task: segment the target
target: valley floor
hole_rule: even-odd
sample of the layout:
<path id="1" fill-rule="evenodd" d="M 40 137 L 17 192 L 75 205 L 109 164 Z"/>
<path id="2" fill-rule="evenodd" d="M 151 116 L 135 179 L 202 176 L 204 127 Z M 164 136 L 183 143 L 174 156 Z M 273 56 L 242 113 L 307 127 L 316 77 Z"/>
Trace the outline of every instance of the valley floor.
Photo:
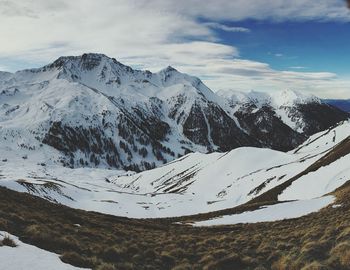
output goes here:
<path id="1" fill-rule="evenodd" d="M 73 209 L 26 194 L 0 188 L 0 230 L 16 235 L 23 242 L 61 255 L 61 260 L 77 267 L 84 267 L 96 269 L 255 269 L 349 269 L 350 261 L 350 186 L 349 182 L 331 194 L 336 198 L 335 203 L 318 212 L 299 218 L 273 222 L 212 227 L 195 227 L 178 224 L 181 219 L 130 219 Z M 250 208 L 257 208 L 257 205 L 246 205 L 230 212 L 241 212 Z M 190 221 L 196 221 L 199 217 L 193 216 Z"/>

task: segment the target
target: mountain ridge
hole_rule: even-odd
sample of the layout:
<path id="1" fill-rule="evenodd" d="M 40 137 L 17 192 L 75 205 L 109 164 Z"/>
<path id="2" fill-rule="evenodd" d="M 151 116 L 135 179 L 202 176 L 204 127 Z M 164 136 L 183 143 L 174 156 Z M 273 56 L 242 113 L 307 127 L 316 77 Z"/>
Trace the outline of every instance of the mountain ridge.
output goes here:
<path id="1" fill-rule="evenodd" d="M 293 92 L 283 92 L 289 99 L 286 106 L 273 106 L 258 99 L 233 104 L 230 100 L 213 92 L 198 78 L 181 73 L 172 67 L 168 67 L 156 73 L 148 71 L 135 70 L 103 54 L 86 54 L 79 56 L 60 57 L 52 63 L 40 68 L 23 70 L 0 77 L 0 124 L 2 128 L 0 132 L 13 150 L 27 150 L 26 155 L 41 155 L 43 159 L 73 167 L 85 166 L 119 168 L 139 171 L 152 168 L 168 162 L 189 152 L 200 152 L 227 151 L 242 146 L 266 147 L 286 151 L 290 150 L 304 141 L 310 135 L 348 118 L 348 114 L 324 104 L 315 98 L 303 103 L 291 104 L 290 99 L 303 100 Z M 266 98 L 267 94 L 259 94 Z"/>

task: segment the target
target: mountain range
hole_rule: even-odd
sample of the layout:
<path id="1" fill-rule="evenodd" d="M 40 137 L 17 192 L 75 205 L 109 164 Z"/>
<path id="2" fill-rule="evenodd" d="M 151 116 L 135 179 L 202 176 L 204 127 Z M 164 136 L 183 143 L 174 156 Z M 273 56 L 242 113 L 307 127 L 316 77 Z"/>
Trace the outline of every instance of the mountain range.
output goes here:
<path id="1" fill-rule="evenodd" d="M 198 78 L 184 74 L 170 67 L 155 73 L 133 69 L 101 54 L 85 54 L 81 56 L 61 57 L 52 63 L 40 68 L 19 71 L 14 73 L 0 72 L 0 256 L 8 269 L 16 269 L 21 266 L 31 265 L 37 269 L 211 269 L 348 269 L 349 261 L 350 120 L 349 114 L 329 101 L 295 91 L 264 92 L 212 91 Z"/>
<path id="2" fill-rule="evenodd" d="M 14 73 L 0 72 L 0 137 L 4 159 L 18 158 L 35 160 L 41 165 L 54 164 L 73 168 L 82 167 L 111 168 L 135 171 L 141 171 L 151 169 L 181 157 L 191 152 L 209 153 L 216 152 L 225 152 L 243 146 L 266 148 L 283 151 L 289 151 L 301 144 L 311 135 L 331 127 L 348 118 L 350 114 L 323 102 L 320 98 L 293 91 L 284 91 L 273 93 L 221 91 L 214 93 L 200 79 L 181 73 L 172 67 L 168 67 L 156 73 L 136 70 L 102 54 L 86 54 L 79 56 L 61 57 L 52 63 L 40 68 L 19 71 Z"/>

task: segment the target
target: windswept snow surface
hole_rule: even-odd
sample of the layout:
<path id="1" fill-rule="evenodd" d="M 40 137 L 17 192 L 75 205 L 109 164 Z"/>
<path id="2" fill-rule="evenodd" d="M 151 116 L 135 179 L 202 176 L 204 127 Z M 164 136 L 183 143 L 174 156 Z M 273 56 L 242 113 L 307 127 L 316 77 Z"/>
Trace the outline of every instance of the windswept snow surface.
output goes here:
<path id="1" fill-rule="evenodd" d="M 311 172 L 306 175 L 301 177 L 297 180 L 292 183 L 292 185 L 285 189 L 278 199 L 281 200 L 303 200 L 318 197 L 316 196 L 321 196 L 324 194 L 330 193 L 350 180 L 350 155 L 348 155 L 339 159 L 327 166 L 321 168 L 315 172 Z"/>
<path id="2" fill-rule="evenodd" d="M 10 236 L 10 238 L 14 240 L 18 247 L 12 247 L 4 246 L 0 247 L 0 269 L 7 270 L 25 270 L 29 269 L 38 270 L 73 270 L 84 269 L 82 268 L 78 268 L 64 263 L 59 259 L 59 255 L 43 250 L 31 245 L 26 244 L 22 242 L 16 237 L 5 232 L 0 232 L 0 239 L 2 239 L 6 236 Z"/>
<path id="3" fill-rule="evenodd" d="M 292 183 L 292 185 L 285 189 L 279 197 L 279 200 L 304 200 L 318 197 L 333 191 L 350 180 L 350 155 L 346 155 L 332 163 L 317 170 L 317 171 L 308 173 Z M 331 147 L 336 145 L 345 139 L 350 135 L 350 122 L 344 122 L 336 127 L 312 136 L 303 144 L 295 150 L 290 152 L 302 154 L 305 153 L 313 154 L 322 151 L 326 151 Z"/>
<path id="4" fill-rule="evenodd" d="M 267 149 L 245 148 L 239 148 L 226 153 L 202 154 L 198 153 L 190 154 L 181 159 L 156 169 L 126 177 L 122 176 L 116 178 L 112 181 L 123 190 L 137 194 L 160 194 L 152 199 L 157 201 L 167 193 L 167 197 L 171 198 L 167 204 L 156 202 L 157 207 L 149 208 L 156 216 L 177 216 L 208 212 L 237 206 L 280 184 L 289 179 L 315 161 L 316 157 L 303 161 L 301 157 Z"/>
<path id="5" fill-rule="evenodd" d="M 317 198 L 309 200 L 305 200 L 286 202 L 264 207 L 254 211 L 249 211 L 234 215 L 226 215 L 218 218 L 197 222 L 192 225 L 196 226 L 208 226 L 225 225 L 229 225 L 241 223 L 248 223 L 269 222 L 300 217 L 311 213 L 316 212 L 330 204 L 334 202 L 334 196 L 324 196 L 326 197 Z"/>
<path id="6" fill-rule="evenodd" d="M 350 121 L 345 121 L 340 123 L 335 127 L 315 134 L 311 136 L 301 145 L 294 150 L 290 151 L 292 153 L 310 153 L 308 154 L 317 153 L 322 151 L 326 151 L 350 136 Z"/>

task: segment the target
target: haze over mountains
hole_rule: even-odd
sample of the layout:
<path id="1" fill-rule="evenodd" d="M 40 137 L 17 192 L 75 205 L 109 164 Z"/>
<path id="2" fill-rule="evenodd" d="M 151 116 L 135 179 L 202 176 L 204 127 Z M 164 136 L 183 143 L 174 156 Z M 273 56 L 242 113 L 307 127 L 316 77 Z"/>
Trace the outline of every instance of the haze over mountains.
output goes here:
<path id="1" fill-rule="evenodd" d="M 348 99 L 325 99 L 324 102 L 340 109 L 347 112 L 350 112 L 350 100 Z"/>
<path id="2" fill-rule="evenodd" d="M 115 168 L 136 171 L 154 168 L 191 152 L 207 153 L 228 151 L 243 146 L 259 147 L 285 151 L 293 149 L 313 134 L 326 129 L 348 118 L 349 114 L 325 103 L 316 97 L 304 95 L 294 91 L 283 91 L 272 94 L 253 92 L 248 93 L 230 92 L 222 92 L 214 93 L 197 78 L 179 72 L 172 67 L 168 67 L 157 73 L 135 70 L 101 54 L 85 54 L 81 56 L 61 57 L 52 63 L 39 69 L 24 70 L 13 73 L 0 72 L 0 130 L 3 152 L 9 155 L 34 160 L 41 164 L 59 164 L 71 167 L 86 167 Z"/>

